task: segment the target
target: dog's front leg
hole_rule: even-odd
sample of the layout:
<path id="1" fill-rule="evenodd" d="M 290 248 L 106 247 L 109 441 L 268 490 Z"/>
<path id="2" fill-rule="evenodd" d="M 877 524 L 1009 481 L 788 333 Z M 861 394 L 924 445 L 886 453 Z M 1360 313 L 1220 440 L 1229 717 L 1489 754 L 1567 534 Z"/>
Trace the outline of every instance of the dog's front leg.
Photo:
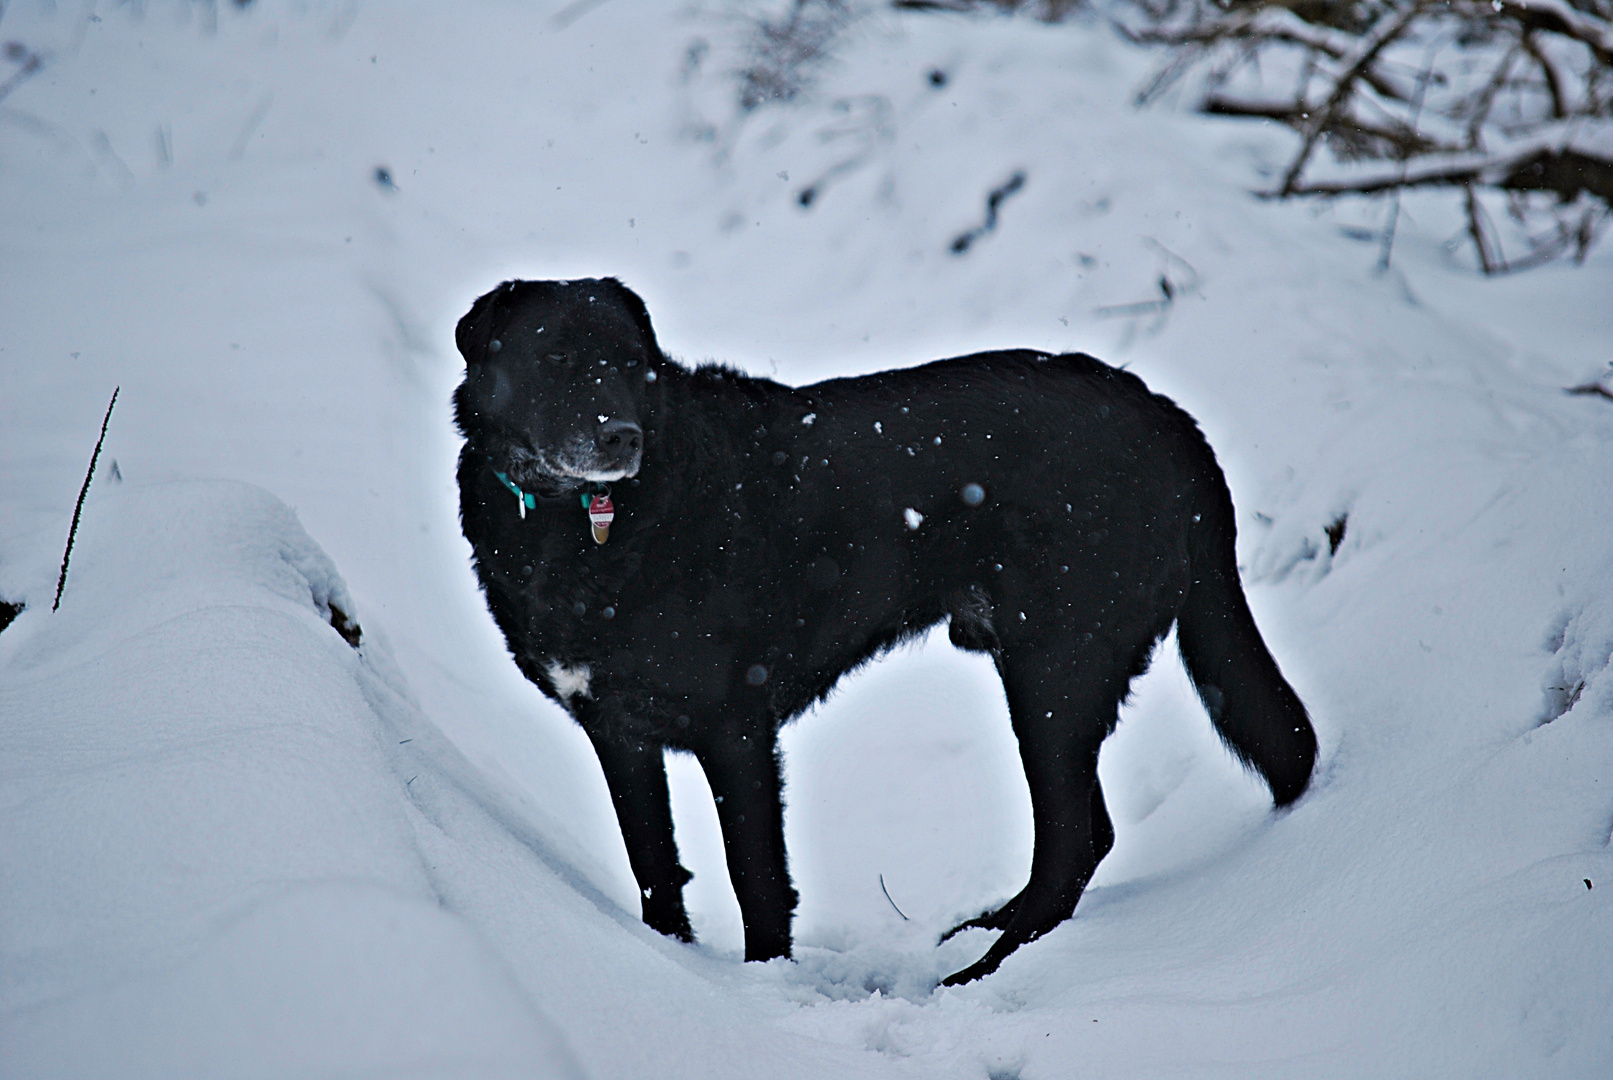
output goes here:
<path id="1" fill-rule="evenodd" d="M 782 823 L 781 772 L 776 750 L 776 732 L 763 726 L 743 734 L 726 733 L 695 750 L 716 800 L 730 875 L 745 923 L 746 961 L 762 961 L 791 954 L 791 924 L 798 897 L 788 875 Z"/>
<path id="2" fill-rule="evenodd" d="M 694 940 L 681 889 L 693 875 L 680 864 L 675 840 L 662 746 L 590 734 L 610 791 L 635 878 L 639 886 L 643 921 L 655 930 L 689 943 Z"/>

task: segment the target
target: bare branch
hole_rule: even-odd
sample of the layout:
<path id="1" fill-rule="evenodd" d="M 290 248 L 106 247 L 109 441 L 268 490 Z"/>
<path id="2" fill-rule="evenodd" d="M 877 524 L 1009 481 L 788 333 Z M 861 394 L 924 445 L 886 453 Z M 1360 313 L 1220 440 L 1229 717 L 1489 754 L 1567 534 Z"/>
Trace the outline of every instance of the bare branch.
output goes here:
<path id="1" fill-rule="evenodd" d="M 1385 15 L 1361 41 L 1357 52 L 1336 80 L 1332 92 L 1321 109 L 1313 113 L 1303 135 L 1302 146 L 1285 174 L 1280 190 L 1283 195 L 1291 194 L 1321 135 L 1336 118 L 1339 111 L 1348 99 L 1358 78 L 1365 72 L 1387 46 L 1403 33 L 1430 0 L 1414 0 L 1398 11 Z"/>
<path id="2" fill-rule="evenodd" d="M 1316 26 L 1306 22 L 1286 8 L 1268 7 L 1249 14 L 1240 14 L 1226 19 L 1201 22 L 1185 28 L 1150 28 L 1138 29 L 1120 25 L 1119 31 L 1135 43 L 1176 46 L 1197 45 L 1202 48 L 1225 41 L 1249 42 L 1257 45 L 1278 43 L 1305 47 L 1340 62 L 1353 54 L 1357 41 L 1352 35 L 1332 28 Z M 1407 95 L 1389 79 L 1369 66 L 1359 77 L 1386 99 L 1404 101 Z"/>
<path id="3" fill-rule="evenodd" d="M 1516 46 L 1507 52 L 1484 87 L 1471 101 L 1473 111 L 1468 130 L 1468 150 L 1482 150 L 1482 127 L 1487 122 L 1496 95 L 1506 83 L 1521 46 Z"/>
<path id="4" fill-rule="evenodd" d="M 1582 150 L 1572 145 L 1543 145 L 1537 142 L 1503 155 L 1470 154 L 1448 155 L 1420 161 L 1404 169 L 1384 169 L 1337 180 L 1298 184 L 1289 194 L 1303 196 L 1335 196 L 1345 194 L 1375 194 L 1399 187 L 1462 186 L 1481 184 L 1511 191 L 1555 193 L 1564 204 L 1586 192 L 1613 206 L 1613 159 Z"/>
<path id="5" fill-rule="evenodd" d="M 1334 116 L 1325 133 L 1339 135 L 1354 143 L 1373 141 L 1392 147 L 1399 157 L 1434 152 L 1457 152 L 1460 148 L 1442 143 L 1420 133 L 1413 127 L 1399 123 L 1391 125 L 1378 124 L 1347 114 Z M 1276 120 L 1303 131 L 1311 111 L 1302 106 L 1286 102 L 1244 100 L 1212 94 L 1203 103 L 1200 110 L 1209 115 L 1260 118 Z"/>
<path id="6" fill-rule="evenodd" d="M 1474 192 L 1472 182 L 1464 185 L 1465 199 L 1465 207 L 1470 235 L 1474 243 L 1482 271 L 1488 276 L 1496 272 L 1496 261 L 1491 252 L 1487 231 L 1484 225 L 1482 208 Z"/>
<path id="7" fill-rule="evenodd" d="M 1581 11 L 1560 0 L 1485 0 L 1481 3 L 1466 0 L 1453 8 L 1470 16 L 1487 8 L 1498 14 L 1509 16 L 1526 29 L 1549 32 L 1579 41 L 1589 47 L 1600 63 L 1613 66 L 1613 24 Z"/>
<path id="8" fill-rule="evenodd" d="M 1525 28 L 1520 37 L 1522 47 L 1541 70 L 1547 85 L 1552 104 L 1552 119 L 1564 119 L 1568 114 L 1562 77 L 1540 47 L 1536 33 L 1533 29 Z"/>

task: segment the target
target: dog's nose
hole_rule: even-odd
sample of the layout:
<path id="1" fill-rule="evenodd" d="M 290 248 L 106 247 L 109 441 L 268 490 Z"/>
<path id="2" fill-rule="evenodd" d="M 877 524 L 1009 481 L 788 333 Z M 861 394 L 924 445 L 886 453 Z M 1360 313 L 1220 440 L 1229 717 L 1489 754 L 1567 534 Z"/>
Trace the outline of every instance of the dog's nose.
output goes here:
<path id="1" fill-rule="evenodd" d="M 639 425 L 631 421 L 619 419 L 611 419 L 600 423 L 596 432 L 596 442 L 601 449 L 614 456 L 622 456 L 633 455 L 640 451 L 642 443 L 642 430 Z"/>

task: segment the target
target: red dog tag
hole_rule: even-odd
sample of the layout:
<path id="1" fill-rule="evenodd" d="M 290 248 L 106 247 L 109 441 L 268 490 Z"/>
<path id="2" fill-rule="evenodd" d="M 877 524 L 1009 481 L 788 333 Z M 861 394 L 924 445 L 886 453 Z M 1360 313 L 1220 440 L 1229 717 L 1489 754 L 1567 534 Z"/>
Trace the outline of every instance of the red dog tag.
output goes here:
<path id="1" fill-rule="evenodd" d="M 604 544 L 608 538 L 609 529 L 615 515 L 612 502 L 607 495 L 594 495 L 586 510 L 591 522 L 593 538 L 597 544 Z"/>

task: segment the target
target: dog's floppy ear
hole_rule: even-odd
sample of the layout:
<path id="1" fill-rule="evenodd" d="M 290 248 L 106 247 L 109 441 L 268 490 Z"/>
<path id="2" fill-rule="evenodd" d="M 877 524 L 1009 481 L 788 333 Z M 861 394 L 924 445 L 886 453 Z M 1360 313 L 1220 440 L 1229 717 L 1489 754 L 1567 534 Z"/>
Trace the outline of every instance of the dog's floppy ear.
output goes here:
<path id="1" fill-rule="evenodd" d="M 469 312 L 461 318 L 456 329 L 456 345 L 467 363 L 478 363 L 484 359 L 495 324 L 506 309 L 506 301 L 519 282 L 513 281 L 504 282 L 476 300 Z"/>
<path id="2" fill-rule="evenodd" d="M 644 346 L 652 357 L 659 359 L 661 354 L 645 303 L 638 295 L 616 278 L 604 278 L 602 283 L 613 290 L 619 300 L 632 318 L 641 335 Z"/>

